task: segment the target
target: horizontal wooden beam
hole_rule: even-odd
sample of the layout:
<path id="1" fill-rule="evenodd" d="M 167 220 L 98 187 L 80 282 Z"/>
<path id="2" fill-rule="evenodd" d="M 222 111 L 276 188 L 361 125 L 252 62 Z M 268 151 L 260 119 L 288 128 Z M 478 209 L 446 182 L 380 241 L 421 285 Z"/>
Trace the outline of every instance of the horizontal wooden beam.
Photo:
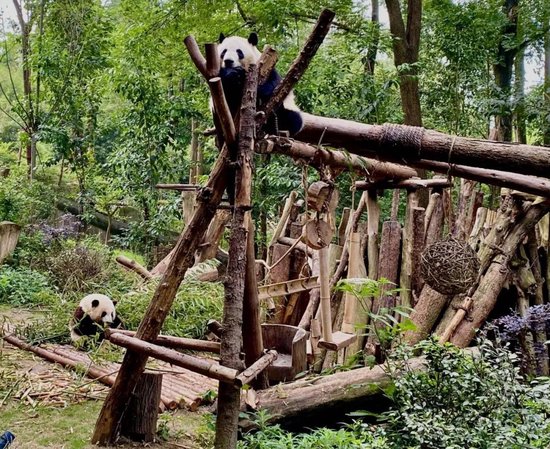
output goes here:
<path id="1" fill-rule="evenodd" d="M 200 185 L 188 184 L 157 184 L 154 188 L 161 189 L 169 190 L 184 191 L 195 191 L 200 189 L 201 187 Z"/>
<path id="2" fill-rule="evenodd" d="M 172 349 L 165 348 L 109 329 L 107 329 L 105 335 L 113 344 L 124 347 L 134 352 L 151 357 L 179 366 L 220 381 L 228 383 L 234 383 L 235 379 L 239 373 L 237 370 L 220 365 L 216 362 L 195 357 L 180 353 Z"/>
<path id="3" fill-rule="evenodd" d="M 308 143 L 328 145 L 338 148 L 345 148 L 354 154 L 411 165 L 422 160 L 442 162 L 543 177 L 550 177 L 550 148 L 528 145 L 460 137 L 418 127 L 388 124 L 382 125 L 371 125 L 345 120 L 321 117 L 303 113 L 304 126 L 296 138 Z"/>
<path id="4" fill-rule="evenodd" d="M 317 147 L 295 140 L 287 138 L 270 136 L 266 139 L 258 143 L 257 148 L 258 153 L 273 153 L 284 154 L 298 160 L 304 160 L 310 165 L 319 168 L 326 166 L 343 170 L 353 171 L 373 181 L 387 179 L 407 179 L 411 177 L 418 176 L 416 170 L 401 165 L 374 160 L 341 151 Z"/>
<path id="5" fill-rule="evenodd" d="M 319 287 L 318 276 L 313 276 L 311 277 L 297 279 L 265 285 L 258 288 L 260 300 L 296 293 L 313 289 Z"/>
<path id="6" fill-rule="evenodd" d="M 383 181 L 379 182 L 359 181 L 354 182 L 356 190 L 385 189 L 397 189 L 401 188 L 409 190 L 415 190 L 425 188 L 447 188 L 452 186 L 452 183 L 445 179 L 433 178 L 435 179 L 410 179 L 393 182 L 387 182 Z"/>
<path id="7" fill-rule="evenodd" d="M 185 349 L 190 350 L 210 352 L 219 354 L 220 350 L 220 343 L 218 342 L 178 337 L 166 335 L 158 335 L 153 342 L 154 344 L 165 347 L 175 349 Z M 119 333 L 131 337 L 135 336 L 136 332 L 134 331 L 119 329 L 112 329 L 111 333 Z"/>

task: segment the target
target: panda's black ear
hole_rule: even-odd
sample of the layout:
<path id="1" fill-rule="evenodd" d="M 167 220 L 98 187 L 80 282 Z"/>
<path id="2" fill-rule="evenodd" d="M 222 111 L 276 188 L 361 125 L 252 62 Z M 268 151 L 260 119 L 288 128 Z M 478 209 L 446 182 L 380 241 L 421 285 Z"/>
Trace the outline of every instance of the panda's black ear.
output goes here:
<path id="1" fill-rule="evenodd" d="M 220 42 L 218 43 L 222 43 L 225 38 L 225 35 L 222 33 L 220 33 L 218 41 Z"/>
<path id="2" fill-rule="evenodd" d="M 99 306 L 99 300 L 95 299 L 92 302 L 92 308 L 94 308 L 98 306 Z"/>
<path id="3" fill-rule="evenodd" d="M 249 43 L 254 46 L 257 46 L 258 42 L 258 35 L 254 32 L 249 35 L 248 40 Z"/>
<path id="4" fill-rule="evenodd" d="M 115 305 L 115 307 L 118 302 L 118 300 L 112 300 L 113 305 Z"/>

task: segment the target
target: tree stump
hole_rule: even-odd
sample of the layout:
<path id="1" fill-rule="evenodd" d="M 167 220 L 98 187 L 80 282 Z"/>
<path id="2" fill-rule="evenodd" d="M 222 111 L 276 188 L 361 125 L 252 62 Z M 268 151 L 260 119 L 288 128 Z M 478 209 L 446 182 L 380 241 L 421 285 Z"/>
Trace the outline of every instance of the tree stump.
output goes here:
<path id="1" fill-rule="evenodd" d="M 162 374 L 148 372 L 144 372 L 141 376 L 137 384 L 133 393 L 127 409 L 123 416 L 120 428 L 120 435 L 133 441 L 146 442 L 153 442 L 156 433 L 159 405 L 161 396 Z"/>

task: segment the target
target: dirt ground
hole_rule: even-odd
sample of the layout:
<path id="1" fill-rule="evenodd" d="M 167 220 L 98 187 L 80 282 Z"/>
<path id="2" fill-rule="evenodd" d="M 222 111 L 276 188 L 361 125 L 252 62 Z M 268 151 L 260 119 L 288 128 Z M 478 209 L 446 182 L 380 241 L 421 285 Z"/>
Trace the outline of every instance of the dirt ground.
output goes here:
<path id="1" fill-rule="evenodd" d="M 89 449 L 96 447 L 89 443 L 103 400 L 107 394 L 108 388 L 83 376 L 46 361 L 28 352 L 20 350 L 1 340 L 0 345 L 0 434 L 9 429 L 16 438 L 10 449 Z M 128 443 L 115 446 L 120 449 L 142 447 L 177 448 L 196 449 L 209 447 L 212 434 L 208 419 L 210 415 L 205 411 L 191 412 L 184 410 L 160 414 L 158 424 L 158 433 L 159 443 L 153 444 Z M 31 319 L 36 313 L 19 309 L 12 309 L 1 306 L 0 311 L 0 321 L 3 325 L 4 331 L 17 324 Z"/>

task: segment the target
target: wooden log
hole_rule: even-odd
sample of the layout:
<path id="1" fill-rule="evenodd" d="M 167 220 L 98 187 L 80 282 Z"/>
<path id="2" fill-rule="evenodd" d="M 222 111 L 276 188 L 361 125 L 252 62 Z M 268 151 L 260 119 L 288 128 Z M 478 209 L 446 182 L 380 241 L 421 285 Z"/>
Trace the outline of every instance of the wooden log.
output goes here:
<path id="1" fill-rule="evenodd" d="M 318 276 L 309 276 L 311 277 L 290 280 L 285 282 L 270 284 L 259 287 L 259 298 L 262 299 L 279 296 L 310 290 L 319 287 L 319 281 Z"/>
<path id="2" fill-rule="evenodd" d="M 422 159 L 414 163 L 414 167 L 427 169 L 447 175 L 448 174 L 460 177 L 474 181 L 481 182 L 494 186 L 511 188 L 524 192 L 545 197 L 550 197 L 550 180 L 543 178 L 534 176 L 524 175 L 513 172 L 495 170 L 484 168 L 471 167 L 462 165 L 449 164 L 445 162 L 430 161 Z"/>
<path id="3" fill-rule="evenodd" d="M 444 215 L 443 202 L 442 194 L 435 192 L 431 194 L 428 206 L 428 209 L 431 209 L 431 212 L 428 216 L 428 210 L 426 211 L 425 220 L 424 248 L 442 239 Z"/>
<path id="4" fill-rule="evenodd" d="M 296 138 L 309 143 L 318 144 L 321 138 L 323 143 L 345 148 L 352 153 L 362 156 L 375 156 L 381 160 L 398 162 L 412 165 L 421 160 L 441 162 L 505 171 L 534 176 L 548 177 L 548 167 L 550 163 L 550 149 L 529 145 L 480 140 L 449 135 L 435 131 L 403 125 L 368 125 L 340 119 L 326 118 L 303 113 L 304 126 Z"/>
<path id="5" fill-rule="evenodd" d="M 397 287 L 401 245 L 401 225 L 396 221 L 384 221 L 382 228 L 382 235 L 380 247 L 380 252 L 377 279 L 384 278 L 388 279 L 392 283 L 388 286 L 384 287 L 385 290 Z M 395 306 L 395 297 L 387 297 L 382 294 L 382 307 L 390 308 Z"/>
<path id="6" fill-rule="evenodd" d="M 403 237 L 399 285 L 402 290 L 400 294 L 401 305 L 407 308 L 411 308 L 413 305 L 412 286 L 413 260 L 412 255 L 414 239 L 413 228 L 413 210 L 418 204 L 416 193 L 414 190 L 407 190 L 407 202 L 405 222 L 403 230 Z"/>
<path id="7" fill-rule="evenodd" d="M 414 207 L 412 213 L 412 249 L 411 260 L 412 264 L 411 281 L 411 288 L 414 299 L 419 295 L 424 283 L 421 273 L 421 256 L 424 250 L 424 239 L 425 241 L 424 229 L 425 209 L 421 207 Z"/>
<path id="8" fill-rule="evenodd" d="M 296 160 L 308 159 L 308 165 L 318 168 L 325 166 L 344 170 L 353 171 L 373 181 L 391 179 L 405 179 L 418 175 L 415 169 L 391 163 L 380 162 L 375 160 L 357 156 L 343 151 L 331 150 L 282 137 L 268 136 L 270 137 L 259 142 L 257 151 L 262 154 L 276 153 L 285 154 Z"/>
<path id="9" fill-rule="evenodd" d="M 210 92 L 215 112 L 218 117 L 221 128 L 225 141 L 230 148 L 236 143 L 236 130 L 231 113 L 224 94 L 221 78 L 219 77 L 215 77 L 210 79 L 209 80 L 209 84 Z"/>
<path id="10" fill-rule="evenodd" d="M 396 296 L 385 294 L 385 292 L 397 286 L 401 246 L 401 227 L 398 221 L 387 221 L 383 223 L 378 272 L 373 279 L 379 279 L 384 278 L 390 281 L 390 284 L 381 286 L 380 295 L 372 298 L 371 312 L 375 314 L 381 313 L 381 307 L 388 313 L 396 304 Z M 377 332 L 370 332 L 365 345 L 365 353 L 371 355 L 375 355 L 379 353 L 379 349 L 380 343 L 377 338 Z M 384 327 L 383 323 L 379 321 L 370 324 L 380 329 Z"/>
<path id="11" fill-rule="evenodd" d="M 2 221 L 0 224 L 0 264 L 15 250 L 21 230 L 21 226 L 9 221 Z"/>
<path id="12" fill-rule="evenodd" d="M 271 422 L 290 422 L 313 415 L 319 416 L 326 415 L 327 410 L 335 411 L 344 409 L 349 411 L 364 407 L 365 401 L 368 397 L 374 400 L 383 398 L 385 389 L 390 386 L 392 382 L 389 376 L 380 365 L 373 368 L 361 368 L 337 373 L 329 376 L 301 379 L 290 383 L 278 385 L 257 393 L 257 410 L 263 410 L 268 414 Z M 405 370 L 410 371 L 424 370 L 425 362 L 421 357 L 408 360 Z"/>
<path id="13" fill-rule="evenodd" d="M 210 341 L 164 335 L 158 335 L 156 339 L 153 342 L 154 344 L 165 347 L 175 349 L 182 349 L 207 352 L 218 353 L 220 352 L 220 346 L 219 342 L 214 342 Z M 119 329 L 111 329 L 111 332 L 118 333 L 135 338 L 136 333 L 135 331 Z"/>
<path id="14" fill-rule="evenodd" d="M 144 267 L 138 263 L 134 260 L 121 255 L 116 257 L 116 261 L 127 269 L 136 273 L 146 280 L 149 280 L 153 278 L 153 275 Z"/>
<path id="15" fill-rule="evenodd" d="M 217 210 L 199 247 L 196 254 L 196 258 L 197 264 L 213 258 L 216 258 L 218 253 L 219 244 L 225 230 L 227 224 L 231 217 L 231 212 L 227 210 Z"/>
<path id="16" fill-rule="evenodd" d="M 260 129 L 267 121 L 271 115 L 282 103 L 302 76 L 323 41 L 329 30 L 334 17 L 335 13 L 325 8 L 321 13 L 313 29 L 305 43 L 300 53 L 293 62 L 284 78 L 274 91 L 273 95 L 269 100 L 263 109 L 264 115 L 258 119 L 257 125 Z"/>
<path id="17" fill-rule="evenodd" d="M 199 193 L 197 198 L 198 206 L 192 219 L 178 240 L 174 250 L 174 254 L 154 294 L 150 304 L 141 323 L 136 336 L 146 341 L 152 341 L 157 337 L 169 311 L 178 289 L 188 268 L 192 266 L 194 261 L 194 253 L 199 244 L 210 221 L 213 217 L 220 201 L 226 184 L 228 151 L 224 148 L 214 166 L 207 184 Z M 116 440 L 118 425 L 138 379 L 145 367 L 147 356 L 129 351 L 125 356 L 116 381 L 105 401 L 97 421 L 92 441 L 101 445 L 105 445 Z"/>
<path id="18" fill-rule="evenodd" d="M 277 242 L 280 237 L 284 237 L 283 234 L 287 226 L 287 225 L 293 205 L 295 204 L 297 197 L 297 192 L 292 191 L 286 200 L 283 209 L 281 216 L 272 236 L 271 240 L 268 246 L 271 247 Z M 268 257 L 267 264 L 270 266 L 273 260 L 269 258 L 271 253 L 268 253 Z"/>
<path id="19" fill-rule="evenodd" d="M 461 181 L 457 216 L 454 229 L 452 231 L 454 237 L 461 241 L 465 241 L 470 232 L 470 226 L 472 218 L 471 215 L 472 210 L 471 205 L 473 200 L 474 190 L 476 182 L 463 179 Z"/>
<path id="20" fill-rule="evenodd" d="M 240 370 L 242 366 L 240 356 L 243 333 L 242 326 L 246 277 L 246 264 L 248 241 L 245 214 L 250 214 L 251 204 L 254 147 L 257 83 L 259 78 L 256 65 L 251 65 L 247 73 L 240 113 L 240 122 L 235 184 L 235 203 L 229 240 L 229 253 L 228 272 L 232 274 L 224 282 L 225 294 L 223 317 L 223 337 L 221 343 L 220 364 L 234 370 Z M 236 448 L 238 419 L 240 403 L 240 390 L 233 385 L 221 382 L 218 391 L 218 408 L 216 422 L 215 449 L 231 449 Z"/>
<path id="21" fill-rule="evenodd" d="M 144 354 L 172 364 L 227 383 L 233 384 L 235 378 L 239 372 L 235 369 L 220 365 L 216 362 L 211 360 L 203 359 L 180 353 L 174 350 L 163 347 L 141 340 L 138 338 L 125 335 L 119 332 L 114 332 L 110 329 L 106 329 L 105 335 L 113 344 L 127 348 L 137 353 Z"/>
<path id="22" fill-rule="evenodd" d="M 376 191 L 370 189 L 367 193 L 367 198 L 366 202 L 368 222 L 367 232 L 368 238 L 367 254 L 368 266 L 368 277 L 371 279 L 376 279 L 378 272 L 378 258 L 379 254 L 378 237 L 378 232 L 380 217 L 380 207 L 377 201 L 377 196 Z"/>
<path id="23" fill-rule="evenodd" d="M 314 251 L 309 247 L 303 243 L 296 240 L 296 239 L 289 237 L 280 237 L 277 239 L 277 243 L 288 246 L 288 247 L 292 247 L 296 250 L 302 251 L 302 252 L 306 254 L 310 257 L 313 256 Z"/>
<path id="24" fill-rule="evenodd" d="M 157 184 L 156 183 L 155 188 L 159 189 L 168 190 L 173 190 L 182 192 L 185 191 L 189 191 L 194 192 L 198 191 L 201 187 L 200 185 L 192 184 Z"/>
<path id="25" fill-rule="evenodd" d="M 189 35 L 184 39 L 184 43 L 193 62 L 197 68 L 201 73 L 206 80 L 210 79 L 210 73 L 207 71 L 206 60 L 202 54 L 193 36 Z"/>
<path id="26" fill-rule="evenodd" d="M 409 331 L 404 334 L 403 339 L 406 343 L 413 345 L 426 338 L 429 334 L 436 322 L 441 312 L 448 302 L 448 296 L 442 294 L 434 290 L 427 285 L 424 285 L 418 301 L 410 315 L 410 320 L 415 324 L 416 328 L 414 331 Z"/>
<path id="27" fill-rule="evenodd" d="M 239 387 L 243 387 L 245 384 L 249 384 L 253 380 L 267 368 L 278 356 L 277 351 L 273 350 L 269 350 L 264 355 L 259 358 L 251 365 L 238 375 L 235 380 L 235 384 Z"/>
<path id="28" fill-rule="evenodd" d="M 338 239 L 338 244 L 342 246 L 344 245 L 346 237 L 346 231 L 351 215 L 351 209 L 347 207 L 345 207 L 342 211 L 340 224 L 339 225 L 337 233 Z"/>
<path id="29" fill-rule="evenodd" d="M 154 441 L 157 429 L 158 411 L 158 404 L 160 400 L 162 381 L 162 374 L 157 373 L 143 372 L 134 390 L 127 409 L 124 413 L 120 427 L 120 435 L 133 441 L 144 442 L 148 443 Z"/>
<path id="30" fill-rule="evenodd" d="M 393 182 L 384 180 L 374 182 L 366 181 L 355 181 L 355 189 L 359 191 L 373 189 L 396 189 L 403 188 L 407 189 L 444 188 L 450 187 L 451 183 L 446 179 L 437 178 L 429 179 L 412 178 L 410 179 L 406 179 Z"/>
<path id="31" fill-rule="evenodd" d="M 342 331 L 347 333 L 356 332 L 364 333 L 367 318 L 365 314 L 365 310 L 370 310 L 370 304 L 360 304 L 358 299 L 352 294 L 346 292 L 343 297 L 344 313 L 342 327 Z M 355 232 L 349 235 L 348 244 L 349 250 L 348 277 L 350 279 L 364 277 L 366 274 L 364 266 L 361 266 L 360 247 L 359 243 L 360 237 L 359 233 Z M 361 326 L 360 330 L 357 326 Z"/>
<path id="32" fill-rule="evenodd" d="M 486 273 L 472 296 L 473 306 L 471 311 L 468 315 L 469 320 L 463 320 L 458 326 L 450 341 L 461 348 L 467 346 L 475 335 L 475 329 L 479 329 L 495 305 L 499 293 L 508 277 L 509 272 L 506 268 L 510 259 L 515 252 L 518 246 L 544 215 L 550 211 L 550 200 L 532 203 L 516 223 L 506 237 L 498 255 L 492 259 Z"/>
<path id="33" fill-rule="evenodd" d="M 254 223 L 248 213 L 246 223 L 248 231 L 246 252 L 246 270 L 243 305 L 243 335 L 247 335 L 243 340 L 243 349 L 245 353 L 245 365 L 249 367 L 253 366 L 262 356 L 264 348 L 262 334 L 260 315 L 260 302 L 257 282 L 256 269 L 256 262 L 254 246 L 254 235 L 255 237 Z M 256 379 L 253 386 L 258 389 L 263 389 L 268 387 L 268 382 L 267 373 L 258 372 L 254 377 Z"/>

